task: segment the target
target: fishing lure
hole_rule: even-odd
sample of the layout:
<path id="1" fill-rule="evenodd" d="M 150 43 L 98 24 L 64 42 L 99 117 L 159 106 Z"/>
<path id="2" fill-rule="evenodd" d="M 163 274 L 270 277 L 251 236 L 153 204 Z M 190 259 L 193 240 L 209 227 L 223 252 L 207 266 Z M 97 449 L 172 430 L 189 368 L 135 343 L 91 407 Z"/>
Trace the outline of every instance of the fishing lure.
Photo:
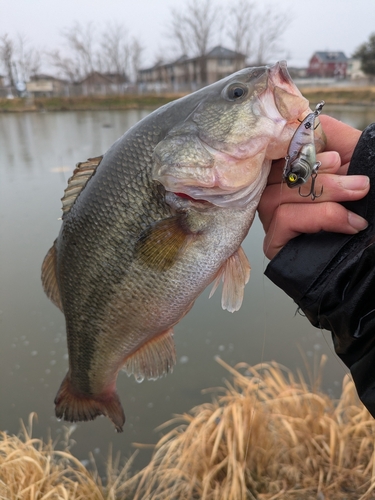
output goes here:
<path id="1" fill-rule="evenodd" d="M 317 105 L 315 110 L 307 115 L 296 130 L 290 143 L 287 155 L 285 158 L 285 164 L 283 174 L 283 178 L 290 188 L 299 186 L 299 192 L 300 196 L 305 197 L 311 196 L 312 200 L 320 197 L 323 191 L 323 186 L 319 195 L 315 190 L 315 183 L 317 175 L 321 162 L 317 161 L 314 140 L 315 120 L 321 112 L 325 102 L 321 101 Z M 301 185 L 307 182 L 310 177 L 312 178 L 310 190 L 307 194 L 302 194 L 301 189 Z"/>

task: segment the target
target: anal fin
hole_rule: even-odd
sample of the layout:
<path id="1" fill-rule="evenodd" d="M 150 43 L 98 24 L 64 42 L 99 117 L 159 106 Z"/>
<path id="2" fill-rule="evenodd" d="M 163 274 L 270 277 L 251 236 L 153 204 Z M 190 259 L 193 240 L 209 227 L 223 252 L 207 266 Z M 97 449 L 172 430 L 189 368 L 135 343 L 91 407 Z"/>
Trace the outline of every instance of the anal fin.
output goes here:
<path id="1" fill-rule="evenodd" d="M 129 375 L 133 374 L 137 381 L 141 381 L 145 378 L 154 380 L 171 371 L 176 363 L 176 355 L 172 329 L 168 329 L 149 341 L 128 357 L 126 358 L 122 369 Z"/>
<path id="2" fill-rule="evenodd" d="M 218 272 L 209 296 L 211 298 L 222 280 L 223 282 L 222 299 L 221 303 L 223 309 L 232 312 L 239 310 L 242 304 L 245 285 L 249 281 L 251 268 L 246 255 L 241 246 L 237 251 L 228 258 L 221 267 Z"/>
<path id="3" fill-rule="evenodd" d="M 51 301 L 62 311 L 62 305 L 61 298 L 58 286 L 56 271 L 56 240 L 53 245 L 48 252 L 43 262 L 42 267 L 42 274 L 41 276 L 43 288 L 46 294 Z"/>

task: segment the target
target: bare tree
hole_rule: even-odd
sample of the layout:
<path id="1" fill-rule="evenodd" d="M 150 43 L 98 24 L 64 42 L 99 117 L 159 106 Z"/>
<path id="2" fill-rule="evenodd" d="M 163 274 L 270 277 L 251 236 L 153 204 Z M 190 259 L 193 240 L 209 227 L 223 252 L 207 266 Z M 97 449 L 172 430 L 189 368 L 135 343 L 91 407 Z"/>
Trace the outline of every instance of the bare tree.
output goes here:
<path id="1" fill-rule="evenodd" d="M 144 48 L 141 44 L 137 38 L 133 38 L 130 48 L 130 56 L 131 54 L 130 63 L 130 68 L 129 72 L 131 80 L 137 82 L 138 73 L 141 65 L 142 57 L 142 53 Z"/>
<path id="2" fill-rule="evenodd" d="M 109 24 L 102 36 L 100 56 L 101 65 L 105 71 L 125 75 L 126 72 L 129 65 L 130 51 L 127 37 L 128 37 L 126 29 L 121 24 Z"/>
<path id="3" fill-rule="evenodd" d="M 40 71 L 42 62 L 41 51 L 33 47 L 30 47 L 25 36 L 21 35 L 18 35 L 18 40 L 16 45 L 17 49 L 17 58 L 16 65 L 18 73 L 18 79 L 25 82 L 29 81 L 31 77 L 35 77 Z"/>
<path id="4" fill-rule="evenodd" d="M 110 24 L 107 28 L 102 37 L 101 50 L 100 54 L 101 60 L 101 64 L 105 71 L 126 77 L 126 79 L 136 81 L 138 72 L 140 65 L 143 48 L 140 43 L 136 38 L 129 39 L 127 30 L 123 25 L 117 24 Z"/>
<path id="5" fill-rule="evenodd" d="M 0 60 L 6 74 L 6 76 L 11 86 L 14 87 L 15 85 L 14 70 L 13 66 L 15 62 L 15 51 L 14 42 L 10 39 L 8 34 L 0 35 Z"/>
<path id="6" fill-rule="evenodd" d="M 93 35 L 95 31 L 92 23 L 90 21 L 86 26 L 82 26 L 78 23 L 75 23 L 71 28 L 64 31 L 63 35 L 76 61 L 77 66 L 80 66 L 83 75 L 85 76 L 94 71 L 94 67 L 95 53 Z"/>
<path id="7" fill-rule="evenodd" d="M 264 64 L 273 56 L 277 56 L 280 51 L 280 42 L 282 35 L 285 31 L 285 27 L 290 24 L 290 15 L 282 11 L 277 11 L 274 7 L 268 6 L 266 10 L 258 14 L 258 18 L 257 22 L 258 26 L 258 30 L 256 44 L 256 48 L 254 52 L 256 64 Z"/>
<path id="8" fill-rule="evenodd" d="M 273 56 L 277 55 L 280 49 L 280 41 L 285 28 L 288 24 L 288 18 L 287 13 L 270 6 L 261 8 L 252 1 L 246 0 L 238 0 L 236 8 L 231 11 L 227 24 L 228 28 L 228 36 L 231 41 L 235 51 L 245 54 L 252 63 L 260 65 L 266 63 Z"/>
<path id="9" fill-rule="evenodd" d="M 252 20 L 255 16 L 255 7 L 254 3 L 247 0 L 238 0 L 236 8 L 230 11 L 227 22 L 227 34 L 232 43 L 233 49 L 237 52 L 247 55 L 249 54 L 254 43 L 253 25 L 256 23 Z"/>
<path id="10" fill-rule="evenodd" d="M 59 71 L 63 75 L 72 82 L 78 82 L 94 71 L 117 74 L 118 91 L 122 83 L 118 78 L 128 79 L 135 75 L 139 67 L 142 49 L 140 43 L 135 39 L 129 39 L 127 29 L 119 23 L 108 24 L 102 33 L 89 22 L 85 27 L 76 22 L 72 27 L 63 31 L 62 36 L 65 41 L 64 51 L 56 50 L 49 53 L 49 58 L 51 62 Z"/>
<path id="11" fill-rule="evenodd" d="M 25 36 L 19 35 L 13 40 L 8 34 L 0 35 L 0 65 L 2 66 L 9 84 L 12 88 L 16 88 L 19 95 L 24 95 L 26 88 L 25 83 L 33 76 L 40 71 L 41 63 L 41 52 L 29 45 Z"/>
<path id="12" fill-rule="evenodd" d="M 171 25 L 172 29 L 171 36 L 177 40 L 183 53 L 195 56 L 202 56 L 206 54 L 209 47 L 212 43 L 214 37 L 218 32 L 219 9 L 215 9 L 212 0 L 191 0 L 187 5 L 184 11 L 172 9 L 172 20 Z"/>
<path id="13" fill-rule="evenodd" d="M 220 8 L 215 7 L 212 0 L 190 0 L 183 11 L 172 9 L 172 19 L 169 28 L 170 35 L 178 44 L 181 50 L 184 54 L 200 57 L 200 75 L 202 83 L 206 83 L 207 77 L 206 61 L 204 57 L 212 46 L 215 39 L 219 32 L 222 25 L 221 12 Z"/>
<path id="14" fill-rule="evenodd" d="M 47 52 L 48 58 L 50 62 L 57 70 L 60 76 L 64 77 L 71 82 L 78 82 L 82 75 L 81 69 L 77 63 L 73 58 L 62 55 L 61 51 L 57 49 Z"/>
<path id="15" fill-rule="evenodd" d="M 95 65 L 98 59 L 98 55 L 94 36 L 96 31 L 92 23 L 88 23 L 85 27 L 76 22 L 72 27 L 63 31 L 61 36 L 65 39 L 66 51 L 70 56 L 64 54 L 59 50 L 55 50 L 48 53 L 50 61 L 62 74 L 72 82 L 76 82 L 84 78 L 95 70 Z"/>

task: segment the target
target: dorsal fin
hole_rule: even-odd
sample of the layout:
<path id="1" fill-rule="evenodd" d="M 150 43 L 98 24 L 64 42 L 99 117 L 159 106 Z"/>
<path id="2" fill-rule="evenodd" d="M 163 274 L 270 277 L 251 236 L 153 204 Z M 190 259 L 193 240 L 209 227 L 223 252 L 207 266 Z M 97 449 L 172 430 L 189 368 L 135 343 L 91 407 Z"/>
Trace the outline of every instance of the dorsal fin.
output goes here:
<path id="1" fill-rule="evenodd" d="M 61 199 L 62 203 L 63 216 L 70 211 L 71 208 L 78 196 L 81 192 L 85 186 L 87 182 L 91 177 L 102 160 L 103 156 L 99 156 L 94 158 L 90 158 L 84 162 L 77 163 L 76 167 L 73 173 L 73 176 L 68 179 L 68 185 L 64 192 L 63 198 Z"/>
<path id="2" fill-rule="evenodd" d="M 61 298 L 58 286 L 56 272 L 56 240 L 53 245 L 48 252 L 43 262 L 42 267 L 42 275 L 41 277 L 44 291 L 50 300 L 62 311 L 62 305 Z"/>

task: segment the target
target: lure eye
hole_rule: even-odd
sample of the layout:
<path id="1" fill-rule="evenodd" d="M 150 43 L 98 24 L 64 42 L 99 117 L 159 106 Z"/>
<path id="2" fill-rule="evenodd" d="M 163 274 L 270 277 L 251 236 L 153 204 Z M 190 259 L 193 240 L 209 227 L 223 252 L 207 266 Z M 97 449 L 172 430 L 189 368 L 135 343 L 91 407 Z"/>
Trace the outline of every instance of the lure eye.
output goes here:
<path id="1" fill-rule="evenodd" d="M 291 172 L 292 173 L 289 173 L 288 177 L 288 181 L 291 183 L 296 183 L 298 179 L 298 177 L 295 173 Z"/>
<path id="2" fill-rule="evenodd" d="M 239 99 L 243 97 L 247 94 L 247 87 L 241 84 L 237 83 L 231 85 L 227 88 L 226 95 L 227 99 L 231 100 L 229 101 L 234 101 Z"/>

